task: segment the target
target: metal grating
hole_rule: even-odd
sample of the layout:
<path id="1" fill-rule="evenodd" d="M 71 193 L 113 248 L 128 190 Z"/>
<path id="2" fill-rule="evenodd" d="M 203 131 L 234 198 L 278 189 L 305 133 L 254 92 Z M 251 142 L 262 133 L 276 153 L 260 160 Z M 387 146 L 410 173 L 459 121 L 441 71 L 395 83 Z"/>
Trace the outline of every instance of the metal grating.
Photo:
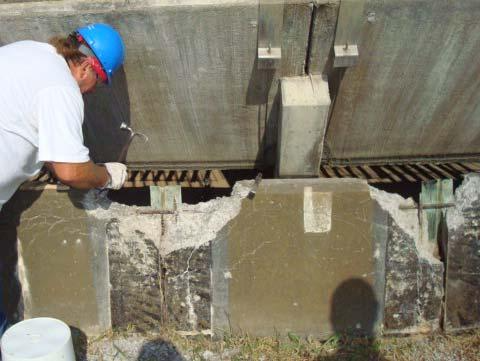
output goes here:
<path id="1" fill-rule="evenodd" d="M 480 172 L 480 162 L 457 162 L 439 163 L 425 163 L 370 165 L 344 165 L 340 166 L 326 165 L 322 165 L 320 169 L 321 170 L 320 177 L 325 178 L 358 178 L 365 179 L 370 183 L 389 183 L 425 181 L 437 179 L 459 179 L 465 174 L 475 172 Z"/>
<path id="2" fill-rule="evenodd" d="M 150 186 L 156 186 L 179 185 L 183 187 L 194 188 L 230 188 L 229 183 L 223 174 L 221 170 L 157 170 L 153 171 L 143 170 L 129 170 L 127 180 L 123 188 L 130 188 Z M 59 183 L 49 172 L 42 171 L 41 173 L 22 185 L 20 189 L 25 190 L 62 189 L 68 189 L 68 187 Z"/>

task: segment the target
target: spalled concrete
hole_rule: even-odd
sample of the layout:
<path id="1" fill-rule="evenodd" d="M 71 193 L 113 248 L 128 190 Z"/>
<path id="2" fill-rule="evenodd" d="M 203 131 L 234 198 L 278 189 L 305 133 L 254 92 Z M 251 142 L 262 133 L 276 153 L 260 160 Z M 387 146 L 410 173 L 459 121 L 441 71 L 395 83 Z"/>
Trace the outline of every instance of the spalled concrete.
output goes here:
<path id="1" fill-rule="evenodd" d="M 440 327 L 440 322 L 443 293 L 443 277 L 444 267 L 441 261 L 433 256 L 428 239 L 422 238 L 417 209 L 400 209 L 400 205 L 413 205 L 413 199 L 407 200 L 398 195 L 384 192 L 370 187 L 372 197 L 387 214 L 388 220 L 388 238 L 386 250 L 385 310 L 384 333 L 391 334 L 426 333 L 436 330 Z"/>
<path id="2" fill-rule="evenodd" d="M 254 181 L 243 181 L 236 184 L 230 197 L 224 197 L 193 205 L 183 204 L 173 214 L 150 214 L 151 208 L 108 203 L 98 204 L 94 192 L 22 192 L 15 201 L 19 224 L 16 233 L 5 232 L 6 218 L 1 221 L 0 236 L 19 240 L 19 272 L 22 283 L 25 316 L 46 315 L 58 317 L 90 334 L 94 334 L 109 327 L 134 327 L 140 330 L 151 330 L 166 322 L 173 324 L 176 329 L 187 334 L 201 333 L 217 335 L 241 330 L 257 335 L 292 332 L 323 337 L 349 328 L 368 334 L 402 334 L 431 332 L 440 328 L 442 303 L 444 295 L 444 265 L 435 255 L 425 231 L 420 230 L 418 210 L 403 208 L 414 205 L 412 200 L 378 190 L 359 180 L 343 179 L 263 180 L 254 198 L 248 196 Z M 472 306 L 480 302 L 476 278 L 478 269 L 477 205 L 479 201 L 480 175 L 469 175 L 456 193 L 456 207 L 448 212 L 449 237 L 446 286 L 445 328 L 449 331 L 477 327 L 480 316 Z M 7 241 L 3 259 L 15 257 Z"/>
<path id="3" fill-rule="evenodd" d="M 445 330 L 449 332 L 480 327 L 480 196 L 479 192 L 480 186 L 480 174 L 471 174 L 466 176 L 462 184 L 455 192 L 455 208 L 450 208 L 447 212 L 448 238 L 445 307 Z"/>
<path id="4" fill-rule="evenodd" d="M 240 212 L 242 198 L 246 197 L 249 189 L 239 185 L 234 190 L 231 197 L 219 198 L 195 205 L 181 204 L 175 214 L 147 214 L 141 213 L 153 209 L 142 207 L 129 207 L 113 203 L 98 207 L 92 192 L 85 195 L 83 203 L 87 210 L 89 217 L 106 226 L 106 236 L 109 250 L 112 314 L 112 324 L 116 327 L 134 326 L 138 329 L 143 330 L 154 328 L 162 321 L 172 321 L 180 331 L 194 332 L 211 331 L 210 305 L 211 301 L 211 241 L 217 237 L 217 233 Z"/>

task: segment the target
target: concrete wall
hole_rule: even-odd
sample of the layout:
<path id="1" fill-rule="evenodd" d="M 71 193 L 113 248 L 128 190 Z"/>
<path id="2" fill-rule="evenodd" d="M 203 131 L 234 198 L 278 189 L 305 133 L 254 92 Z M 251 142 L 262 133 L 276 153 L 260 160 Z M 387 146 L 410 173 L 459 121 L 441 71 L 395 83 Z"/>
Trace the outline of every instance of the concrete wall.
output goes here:
<path id="1" fill-rule="evenodd" d="M 174 214 L 152 214 L 150 207 L 125 206 L 107 201 L 99 203 L 92 192 L 20 192 L 2 211 L 0 222 L 1 252 L 2 278 L 7 281 L 8 310 L 11 317 L 19 310 L 18 318 L 45 315 L 58 317 L 90 334 L 95 334 L 111 327 L 135 327 L 140 330 L 150 330 L 167 321 L 181 332 L 214 334 L 241 329 L 259 335 L 291 332 L 328 337 L 332 332 L 362 324 L 360 330 L 367 333 L 400 334 L 434 332 L 443 324 L 447 331 L 478 327 L 478 314 L 470 311 L 471 305 L 480 302 L 478 291 L 479 246 L 474 218 L 479 198 L 478 176 L 469 176 L 455 194 L 455 208 L 448 211 L 448 261 L 438 259 L 438 250 L 424 237 L 428 224 L 425 213 L 422 228 L 412 200 L 377 190 L 358 180 L 263 180 L 255 197 L 248 197 L 252 181 L 237 183 L 231 196 L 193 205 L 183 204 Z M 15 280 L 17 253 L 22 292 Z M 342 307 L 349 309 L 348 318 L 340 317 Z M 23 301 L 18 308 L 18 295 Z"/>
<path id="2" fill-rule="evenodd" d="M 338 159 L 350 162 L 371 159 L 440 157 L 480 153 L 480 130 L 477 120 L 480 116 L 479 83 L 480 61 L 477 55 L 480 50 L 480 25 L 476 20 L 480 15 L 480 3 L 475 0 L 458 1 L 430 0 L 409 1 L 389 0 L 366 0 L 359 41 L 360 60 L 356 66 L 340 70 L 329 68 L 325 61 L 325 49 L 318 49 L 312 53 L 319 57 L 311 59 L 313 72 L 329 72 L 336 92 L 336 97 L 327 133 L 325 153 L 332 159 Z M 316 23 L 320 24 L 314 34 L 314 43 L 321 41 L 330 41 L 332 4 L 318 7 Z"/>
<path id="3" fill-rule="evenodd" d="M 0 45 L 23 39 L 47 40 L 52 35 L 67 34 L 78 26 L 90 22 L 107 22 L 118 28 L 125 40 L 127 52 L 125 67 L 115 78 L 112 89 L 100 88 L 94 95 L 86 97 L 86 141 L 94 158 L 100 161 L 115 160 L 127 135 L 117 129 L 122 121 L 149 135 L 150 143 L 133 143 L 127 159 L 132 165 L 152 167 L 201 167 L 213 164 L 222 167 L 251 167 L 256 163 L 264 163 L 264 149 L 270 149 L 270 158 L 274 160 L 275 154 L 277 110 L 274 106 L 280 76 L 303 75 L 312 7 L 304 0 L 285 6 L 281 66 L 278 70 L 258 70 L 256 62 L 258 10 L 258 0 L 204 1 L 185 0 L 179 1 L 158 0 L 154 1 L 81 1 L 48 1 L 22 4 L 0 3 Z"/>
<path id="4" fill-rule="evenodd" d="M 228 0 L 220 1 L 198 0 L 139 0 L 135 1 L 54 1 L 32 2 L 1 1 L 0 6 L 0 44 L 27 38 L 45 41 L 52 35 L 64 34 L 87 22 L 104 21 L 115 25 L 126 39 L 127 55 L 125 67 L 116 77 L 112 89 L 100 88 L 95 95 L 86 97 L 86 140 L 92 155 L 98 161 L 115 160 L 126 137 L 117 127 L 123 120 L 151 136 L 147 145 L 134 142 L 128 157 L 131 166 L 153 168 L 248 167 L 274 165 L 276 149 L 279 98 L 278 77 L 299 76 L 307 73 L 328 75 L 333 107 L 326 137 L 324 159 L 348 161 L 376 159 L 460 156 L 479 153 L 478 104 L 480 62 L 477 55 L 480 50 L 478 17 L 480 6 L 477 0 L 454 1 L 438 0 L 403 1 L 395 0 L 367 0 L 360 24 L 359 42 L 360 56 L 356 67 L 334 69 L 332 51 L 340 2 L 336 0 L 311 2 L 302 0 L 288 1 L 284 9 L 281 64 L 278 70 L 258 70 L 257 58 L 258 0 Z"/>

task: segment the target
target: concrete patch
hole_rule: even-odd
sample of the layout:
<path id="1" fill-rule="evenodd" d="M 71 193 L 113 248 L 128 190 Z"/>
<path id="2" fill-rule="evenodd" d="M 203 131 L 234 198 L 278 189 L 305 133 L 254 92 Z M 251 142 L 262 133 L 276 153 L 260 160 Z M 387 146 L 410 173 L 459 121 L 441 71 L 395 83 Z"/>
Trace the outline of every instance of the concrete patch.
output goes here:
<path id="1" fill-rule="evenodd" d="M 313 192 L 311 187 L 305 187 L 304 192 L 304 231 L 307 233 L 323 233 L 331 231 L 332 204 L 332 193 L 318 192 Z"/>

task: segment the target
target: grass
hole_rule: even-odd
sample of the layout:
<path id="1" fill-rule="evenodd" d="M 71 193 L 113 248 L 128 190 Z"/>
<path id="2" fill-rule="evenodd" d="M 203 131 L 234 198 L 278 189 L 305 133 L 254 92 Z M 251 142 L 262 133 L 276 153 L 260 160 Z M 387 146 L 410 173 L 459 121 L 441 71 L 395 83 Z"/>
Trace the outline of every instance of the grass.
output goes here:
<path id="1" fill-rule="evenodd" d="M 208 336 L 202 335 L 185 337 L 180 335 L 171 329 L 163 329 L 162 333 L 152 336 L 157 340 L 161 337 L 162 342 L 173 345 L 185 355 L 185 359 L 198 361 L 213 360 L 230 360 L 234 361 L 247 360 L 265 361 L 270 360 L 307 361 L 362 361 L 366 360 L 403 361 L 480 361 L 480 331 L 472 332 L 454 336 L 439 334 L 426 336 L 404 337 L 391 337 L 374 340 L 367 338 L 351 338 L 344 335 L 335 335 L 326 340 L 322 341 L 312 338 L 303 338 L 291 333 L 284 337 L 255 337 L 248 335 L 226 335 L 220 340 L 213 340 Z M 89 341 L 89 349 L 99 342 L 128 337 L 132 333 L 123 331 L 106 335 L 102 338 Z M 154 357 L 147 360 L 155 360 Z M 149 336 L 145 336 L 147 341 Z"/>

